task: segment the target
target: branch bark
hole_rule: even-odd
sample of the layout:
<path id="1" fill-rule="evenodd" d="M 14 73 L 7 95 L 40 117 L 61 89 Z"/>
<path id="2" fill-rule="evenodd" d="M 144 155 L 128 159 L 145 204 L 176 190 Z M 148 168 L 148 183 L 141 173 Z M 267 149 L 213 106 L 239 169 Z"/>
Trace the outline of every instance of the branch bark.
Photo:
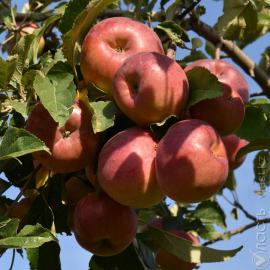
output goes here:
<path id="1" fill-rule="evenodd" d="M 230 231 L 231 235 L 232 236 L 243 232 L 250 228 L 257 226 L 260 223 L 270 223 L 270 218 L 265 218 L 267 219 L 261 219 L 249 224 L 238 228 L 234 230 Z M 214 240 L 208 241 L 203 244 L 205 246 L 212 244 L 221 240 L 223 240 L 222 236 L 225 234 L 221 234 L 219 237 Z"/>

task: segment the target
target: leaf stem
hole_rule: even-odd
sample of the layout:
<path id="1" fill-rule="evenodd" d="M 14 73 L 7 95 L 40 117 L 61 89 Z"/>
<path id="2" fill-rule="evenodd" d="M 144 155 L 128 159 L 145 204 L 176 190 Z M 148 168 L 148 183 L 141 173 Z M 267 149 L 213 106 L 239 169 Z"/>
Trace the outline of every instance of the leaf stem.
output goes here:
<path id="1" fill-rule="evenodd" d="M 14 262 L 15 256 L 15 249 L 13 249 L 13 252 L 11 265 L 9 269 L 10 270 L 12 270 Z"/>

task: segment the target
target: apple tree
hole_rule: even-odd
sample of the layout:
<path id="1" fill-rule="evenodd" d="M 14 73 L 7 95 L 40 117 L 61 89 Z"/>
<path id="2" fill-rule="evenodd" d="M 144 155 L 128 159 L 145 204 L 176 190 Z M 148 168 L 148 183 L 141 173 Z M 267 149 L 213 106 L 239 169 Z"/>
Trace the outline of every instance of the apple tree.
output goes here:
<path id="1" fill-rule="evenodd" d="M 223 4 L 223 13 L 214 25 L 205 24 L 202 16 L 209 16 L 203 0 L 121 0 L 28 0 L 20 13 L 14 0 L 0 0 L 1 50 L 9 56 L 0 60 L 0 137 L 0 173 L 0 258 L 9 249 L 14 249 L 11 270 L 16 253 L 22 254 L 25 249 L 31 270 L 61 269 L 58 234 L 69 236 L 74 234 L 80 247 L 92 253 L 89 263 L 89 270 L 193 269 L 212 262 L 222 263 L 241 253 L 242 243 L 230 250 L 213 249 L 210 245 L 219 241 L 229 240 L 235 235 L 270 221 L 266 215 L 260 221 L 248 211 L 249 205 L 242 206 L 236 192 L 237 181 L 234 172 L 244 161 L 247 154 L 256 151 L 254 170 L 258 196 L 264 196 L 269 183 L 270 113 L 270 47 L 266 47 L 259 62 L 255 63 L 244 51 L 246 47 L 266 35 L 270 27 L 270 0 L 226 0 Z M 227 218 L 237 219 L 240 211 L 252 222 L 235 229 L 227 228 Z M 226 217 L 223 206 L 217 199 L 228 191 L 232 194 L 231 217 Z M 260 90 L 251 94 L 243 72 L 257 83 Z M 4 194 L 11 187 L 17 188 L 17 196 L 10 198 Z M 186 57 L 178 58 L 178 51 L 186 51 Z M 261 259 L 260 264 L 266 267 L 267 261 Z"/>

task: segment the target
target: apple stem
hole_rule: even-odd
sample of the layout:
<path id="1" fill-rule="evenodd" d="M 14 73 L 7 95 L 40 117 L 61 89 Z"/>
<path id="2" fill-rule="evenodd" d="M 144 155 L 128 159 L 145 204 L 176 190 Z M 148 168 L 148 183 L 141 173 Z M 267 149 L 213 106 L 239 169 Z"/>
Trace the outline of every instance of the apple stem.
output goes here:
<path id="1" fill-rule="evenodd" d="M 223 44 L 222 39 L 223 41 L 222 37 L 220 42 L 216 44 L 215 57 L 216 60 L 219 60 L 220 58 L 220 56 L 221 48 Z"/>
<path id="2" fill-rule="evenodd" d="M 167 51 L 167 56 L 173 60 L 175 61 L 176 59 L 176 51 L 177 45 L 176 47 L 176 42 L 172 41 L 174 42 L 171 42 L 170 46 Z"/>

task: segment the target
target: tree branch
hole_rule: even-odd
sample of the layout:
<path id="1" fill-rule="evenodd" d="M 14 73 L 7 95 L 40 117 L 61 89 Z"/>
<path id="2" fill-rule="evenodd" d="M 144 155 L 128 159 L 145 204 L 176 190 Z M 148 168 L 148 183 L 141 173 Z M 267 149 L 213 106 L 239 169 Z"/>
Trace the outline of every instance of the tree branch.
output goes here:
<path id="1" fill-rule="evenodd" d="M 0 0 L 0 1 L 6 8 L 10 9 L 10 7 L 4 0 Z"/>
<path id="2" fill-rule="evenodd" d="M 262 223 L 270 223 L 270 218 L 265 218 L 267 219 L 261 219 L 259 220 L 244 226 L 238 228 L 234 230 L 230 231 L 231 235 L 232 236 L 243 232 L 250 228 L 257 226 L 257 224 Z M 217 238 L 213 240 L 205 242 L 203 245 L 206 246 L 212 244 L 221 240 L 223 240 L 222 236 L 226 234 L 225 233 L 223 234 L 222 234 Z"/>
<path id="3" fill-rule="evenodd" d="M 254 97 L 263 96 L 266 94 L 263 92 L 256 92 L 258 93 L 254 93 L 250 95 L 250 97 Z"/>
<path id="4" fill-rule="evenodd" d="M 231 41 L 227 40 L 222 40 L 214 29 L 193 16 L 191 18 L 186 20 L 186 24 L 185 29 L 188 30 L 192 30 L 198 34 L 199 36 L 203 37 L 215 45 L 215 46 L 221 42 L 222 42 L 221 50 L 223 51 L 238 65 L 249 75 L 257 82 L 262 89 L 265 95 L 270 99 L 270 79 L 265 71 L 261 70 L 238 46 Z"/>
<path id="5" fill-rule="evenodd" d="M 188 13 L 192 11 L 201 0 L 196 0 L 193 4 L 186 9 L 180 16 L 179 14 L 179 20 L 180 20 L 182 21 Z"/>

